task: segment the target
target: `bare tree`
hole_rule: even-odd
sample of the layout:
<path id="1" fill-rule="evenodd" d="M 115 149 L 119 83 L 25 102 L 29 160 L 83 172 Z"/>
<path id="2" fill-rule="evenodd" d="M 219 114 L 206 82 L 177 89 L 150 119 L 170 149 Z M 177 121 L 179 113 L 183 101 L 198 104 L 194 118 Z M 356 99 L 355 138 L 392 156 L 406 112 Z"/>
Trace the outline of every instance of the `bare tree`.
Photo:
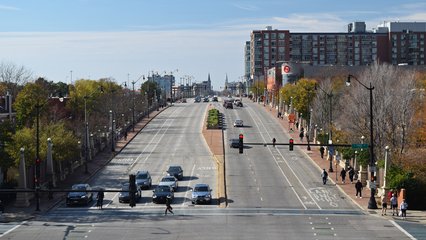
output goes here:
<path id="1" fill-rule="evenodd" d="M 9 62 L 1 62 L 0 65 L 0 82 L 2 82 L 6 89 L 12 96 L 14 100 L 15 99 L 18 93 L 20 87 L 31 80 L 33 75 L 31 71 L 23 66 L 19 66 L 13 63 Z"/>
<path id="2" fill-rule="evenodd" d="M 357 78 L 360 82 L 369 88 L 370 84 L 375 88 L 372 90 L 373 96 L 373 119 L 374 133 L 373 140 L 376 147 L 376 156 L 383 157 L 384 150 L 384 146 L 389 145 L 395 151 L 403 152 L 406 145 L 407 138 L 414 114 L 415 110 L 414 101 L 414 95 L 411 90 L 415 88 L 415 75 L 413 71 L 404 70 L 400 67 L 386 64 L 374 64 L 362 72 Z M 348 88 L 346 96 L 342 98 L 343 114 L 340 115 L 340 123 L 345 130 L 351 133 L 354 139 L 359 139 L 360 135 L 369 136 L 370 122 L 370 111 L 369 90 L 354 80 L 350 88 Z"/>

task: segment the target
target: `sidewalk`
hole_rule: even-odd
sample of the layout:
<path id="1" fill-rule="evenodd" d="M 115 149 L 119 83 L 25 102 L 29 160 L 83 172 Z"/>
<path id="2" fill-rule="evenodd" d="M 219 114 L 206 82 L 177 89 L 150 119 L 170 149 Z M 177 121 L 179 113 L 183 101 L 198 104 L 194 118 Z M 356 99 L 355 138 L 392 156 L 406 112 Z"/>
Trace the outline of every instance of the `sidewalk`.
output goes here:
<path id="1" fill-rule="evenodd" d="M 70 189 L 73 184 L 78 183 L 86 183 L 90 181 L 92 177 L 112 160 L 116 154 L 119 154 L 127 145 L 149 122 L 169 106 L 162 108 L 158 111 L 154 110 L 149 114 L 149 118 L 145 117 L 135 125 L 134 132 L 129 130 L 126 141 L 122 138 L 116 142 L 115 148 L 115 152 L 112 153 L 110 148 L 106 147 L 103 152 L 98 153 L 87 165 L 89 173 L 85 174 L 85 165 L 80 166 L 74 170 L 74 172 L 67 176 L 65 180 L 58 183 L 56 189 Z M 35 199 L 30 200 L 30 206 L 26 208 L 21 208 L 15 207 L 13 202 L 7 205 L 3 214 L 0 214 L 0 223 L 11 222 L 17 222 L 32 219 L 38 215 L 48 211 L 57 205 L 62 201 L 65 200 L 66 193 L 53 193 L 53 199 L 48 200 L 47 193 L 40 193 L 39 207 L 40 211 L 36 211 L 36 203 Z"/>
<path id="2" fill-rule="evenodd" d="M 333 172 L 329 172 L 329 185 L 330 182 L 344 192 L 347 198 L 352 200 L 355 204 L 363 210 L 381 217 L 381 205 L 377 204 L 379 209 L 368 209 L 368 204 L 370 196 L 370 189 L 366 187 L 363 188 L 362 193 L 363 198 L 356 198 L 356 192 L 354 187 L 355 183 L 351 184 L 347 174 L 346 183 L 342 183 L 340 175 L 341 167 L 333 162 Z M 311 151 L 307 151 L 307 146 L 294 146 L 300 150 L 305 154 L 318 166 L 318 181 L 322 181 L 320 177 L 322 169 L 324 169 L 328 172 L 331 163 L 326 159 L 325 155 L 323 160 L 320 155 L 319 147 L 315 146 L 311 146 Z M 426 211 L 407 210 L 407 220 L 404 221 L 416 222 L 426 224 Z M 285 115 L 284 118 L 278 120 L 285 130 L 285 131 L 290 137 L 294 139 L 294 143 L 300 143 L 299 130 L 294 130 L 294 132 L 289 133 L 289 125 L 288 120 Z M 264 106 L 264 111 L 269 113 L 275 117 L 279 116 L 277 110 L 268 106 Z M 387 215 L 382 217 L 389 219 L 400 220 L 400 217 L 392 216 L 392 212 L 388 210 Z M 305 137 L 303 143 L 307 143 Z M 380 199 L 376 197 L 376 202 Z"/>

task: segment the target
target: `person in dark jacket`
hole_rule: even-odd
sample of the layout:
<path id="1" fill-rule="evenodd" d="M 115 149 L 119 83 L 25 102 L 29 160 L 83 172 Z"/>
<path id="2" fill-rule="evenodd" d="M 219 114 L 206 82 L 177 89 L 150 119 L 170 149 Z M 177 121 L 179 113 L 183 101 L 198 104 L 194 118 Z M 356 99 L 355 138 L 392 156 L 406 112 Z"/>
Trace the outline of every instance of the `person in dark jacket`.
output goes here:
<path id="1" fill-rule="evenodd" d="M 320 152 L 321 157 L 323 160 L 324 156 L 325 149 L 322 145 L 319 150 Z"/>
<path id="2" fill-rule="evenodd" d="M 174 214 L 172 210 L 174 209 L 171 207 L 171 197 L 168 196 L 166 199 L 166 207 L 164 215 L 165 214 L 166 216 L 168 211 L 173 214 Z"/>
<path id="3" fill-rule="evenodd" d="M 350 182 L 353 183 L 355 173 L 354 169 L 350 166 L 349 165 L 349 170 L 348 171 Z"/>
<path id="4" fill-rule="evenodd" d="M 340 173 L 340 175 L 342 179 L 342 184 L 345 183 L 346 173 L 346 171 L 343 167 Z"/>
<path id="5" fill-rule="evenodd" d="M 324 186 L 326 183 L 328 178 L 328 174 L 324 168 L 323 171 L 321 175 Z"/>
<path id="6" fill-rule="evenodd" d="M 97 205 L 98 209 L 103 209 L 103 205 L 104 193 L 102 189 L 100 189 L 97 194 Z"/>
<path id="7" fill-rule="evenodd" d="M 358 195 L 359 193 L 359 197 L 362 198 L 362 192 L 363 186 L 360 180 L 357 180 L 356 184 L 355 185 L 356 192 L 356 196 L 358 199 Z"/>

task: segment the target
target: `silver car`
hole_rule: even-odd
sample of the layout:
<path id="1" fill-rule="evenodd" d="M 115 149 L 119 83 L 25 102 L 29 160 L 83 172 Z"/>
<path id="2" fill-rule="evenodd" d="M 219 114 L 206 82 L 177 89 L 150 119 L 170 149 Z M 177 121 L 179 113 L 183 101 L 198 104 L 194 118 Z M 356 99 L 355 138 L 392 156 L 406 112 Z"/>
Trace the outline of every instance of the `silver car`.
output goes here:
<path id="1" fill-rule="evenodd" d="M 212 191 L 209 186 L 208 184 L 196 184 L 192 190 L 191 200 L 193 204 L 201 203 L 205 203 L 210 204 L 212 199 L 211 192 Z"/>
<path id="2" fill-rule="evenodd" d="M 173 176 L 166 176 L 162 178 L 159 184 L 159 186 L 168 186 L 172 188 L 174 192 L 175 191 L 176 191 L 178 187 L 178 180 Z"/>
<path id="3" fill-rule="evenodd" d="M 234 122 L 233 126 L 236 127 L 243 127 L 244 125 L 243 124 L 243 120 L 240 119 L 236 119 Z"/>

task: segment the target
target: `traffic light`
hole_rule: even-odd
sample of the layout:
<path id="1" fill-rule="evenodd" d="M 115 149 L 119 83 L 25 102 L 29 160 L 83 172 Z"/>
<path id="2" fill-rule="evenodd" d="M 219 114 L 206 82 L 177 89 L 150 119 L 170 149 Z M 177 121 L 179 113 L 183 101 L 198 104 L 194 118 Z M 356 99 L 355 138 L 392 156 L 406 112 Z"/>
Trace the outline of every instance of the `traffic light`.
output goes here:
<path id="1" fill-rule="evenodd" d="M 242 154 L 243 152 L 243 146 L 244 148 L 243 142 L 243 138 L 244 138 L 243 134 L 239 134 L 239 153 Z"/>
<path id="2" fill-rule="evenodd" d="M 135 176 L 136 175 L 132 174 L 130 175 L 129 176 L 129 195 L 130 199 L 129 202 L 129 206 L 132 207 L 136 206 L 136 199 L 135 194 L 137 190 Z"/>
<path id="3" fill-rule="evenodd" d="M 294 143 L 294 141 L 291 137 L 289 140 L 289 150 L 292 151 L 293 151 Z"/>

